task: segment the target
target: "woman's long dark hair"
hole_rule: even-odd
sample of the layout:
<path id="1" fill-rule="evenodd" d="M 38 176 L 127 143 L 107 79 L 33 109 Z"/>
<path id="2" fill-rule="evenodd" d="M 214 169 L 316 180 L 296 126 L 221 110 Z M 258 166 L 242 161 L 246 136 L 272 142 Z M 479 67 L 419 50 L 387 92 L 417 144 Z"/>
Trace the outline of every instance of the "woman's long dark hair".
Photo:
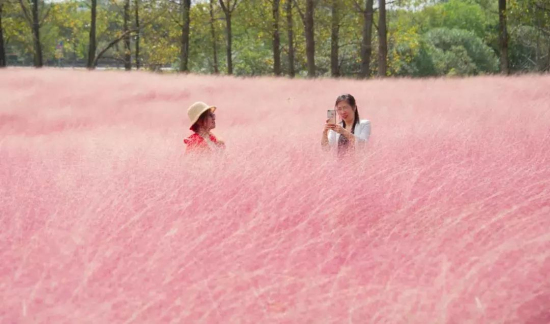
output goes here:
<path id="1" fill-rule="evenodd" d="M 352 129 L 351 133 L 354 133 L 355 127 L 359 122 L 360 120 L 355 98 L 350 94 L 346 94 L 339 96 L 336 101 L 335 106 L 337 106 L 340 102 L 344 101 L 350 105 L 355 110 L 354 117 L 354 124 L 352 125 Z M 346 126 L 345 121 L 342 121 L 344 129 Z"/>
<path id="2" fill-rule="evenodd" d="M 337 106 L 340 102 L 344 101 L 350 105 L 355 111 L 353 124 L 351 129 L 351 133 L 354 134 L 355 129 L 356 125 L 361 121 L 359 116 L 358 109 L 355 98 L 350 94 L 345 94 L 340 96 L 336 100 L 335 106 Z M 344 136 L 339 136 L 338 143 L 338 149 L 340 153 L 346 151 L 349 145 L 349 140 Z M 343 127 L 345 128 L 346 124 L 344 120 L 342 120 Z"/>

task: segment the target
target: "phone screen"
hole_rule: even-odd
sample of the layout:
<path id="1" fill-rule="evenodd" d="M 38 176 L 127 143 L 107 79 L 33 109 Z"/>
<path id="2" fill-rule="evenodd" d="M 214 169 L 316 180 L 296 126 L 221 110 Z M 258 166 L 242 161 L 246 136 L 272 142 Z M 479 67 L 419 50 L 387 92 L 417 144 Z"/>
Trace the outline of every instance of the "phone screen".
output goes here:
<path id="1" fill-rule="evenodd" d="M 329 123 L 337 124 L 336 123 L 336 111 L 334 110 L 327 110 L 327 119 L 329 119 Z"/>

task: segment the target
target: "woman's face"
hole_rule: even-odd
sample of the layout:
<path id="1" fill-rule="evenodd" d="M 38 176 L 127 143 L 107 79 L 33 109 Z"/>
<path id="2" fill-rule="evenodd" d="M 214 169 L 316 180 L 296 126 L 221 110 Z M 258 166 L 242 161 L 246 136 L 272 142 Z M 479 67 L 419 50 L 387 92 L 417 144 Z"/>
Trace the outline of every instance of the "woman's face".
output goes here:
<path id="1" fill-rule="evenodd" d="M 355 113 L 355 111 L 353 107 L 349 105 L 349 103 L 345 100 L 343 100 L 338 103 L 336 107 L 336 110 L 341 119 L 346 120 L 353 117 Z"/>
<path id="2" fill-rule="evenodd" d="M 215 128 L 216 125 L 215 120 L 215 114 L 210 110 L 206 112 L 205 111 L 206 116 L 203 121 L 202 123 L 202 127 L 206 130 L 209 131 Z"/>

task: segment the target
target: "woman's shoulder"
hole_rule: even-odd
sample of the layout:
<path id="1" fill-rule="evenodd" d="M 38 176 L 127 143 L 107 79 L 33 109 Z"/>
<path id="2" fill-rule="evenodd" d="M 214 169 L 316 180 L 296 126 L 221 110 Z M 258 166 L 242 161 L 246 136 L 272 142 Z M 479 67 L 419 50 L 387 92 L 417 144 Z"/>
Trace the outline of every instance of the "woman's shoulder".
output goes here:
<path id="1" fill-rule="evenodd" d="M 210 139 L 212 142 L 223 146 L 224 144 L 225 146 L 225 142 L 222 139 L 211 133 L 210 134 Z"/>
<path id="2" fill-rule="evenodd" d="M 365 119 L 361 119 L 359 123 L 359 126 L 364 127 L 370 126 L 371 123 L 370 120 Z"/>
<path id="3" fill-rule="evenodd" d="M 358 126 L 358 130 L 356 130 L 360 133 L 363 133 L 370 134 L 371 130 L 371 124 L 369 120 L 365 119 L 363 120 L 361 120 Z"/>
<path id="4" fill-rule="evenodd" d="M 194 133 L 188 137 L 184 139 L 184 143 L 188 145 L 196 144 L 197 143 L 201 142 L 202 138 L 201 136 L 196 133 Z"/>

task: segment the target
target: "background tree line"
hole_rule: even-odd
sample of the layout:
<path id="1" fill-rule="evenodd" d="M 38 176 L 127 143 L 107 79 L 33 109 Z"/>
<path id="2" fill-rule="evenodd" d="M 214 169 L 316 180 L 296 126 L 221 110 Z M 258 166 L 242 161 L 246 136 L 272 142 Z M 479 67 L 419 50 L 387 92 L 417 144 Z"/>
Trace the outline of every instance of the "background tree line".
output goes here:
<path id="1" fill-rule="evenodd" d="M 264 75 L 357 77 L 469 75 L 497 73 L 546 72 L 550 70 L 550 0 L 243 0 L 16 0 L 0 0 L 0 66 L 35 66 L 114 67 L 127 69 L 172 70 L 185 72 L 245 75 Z"/>

